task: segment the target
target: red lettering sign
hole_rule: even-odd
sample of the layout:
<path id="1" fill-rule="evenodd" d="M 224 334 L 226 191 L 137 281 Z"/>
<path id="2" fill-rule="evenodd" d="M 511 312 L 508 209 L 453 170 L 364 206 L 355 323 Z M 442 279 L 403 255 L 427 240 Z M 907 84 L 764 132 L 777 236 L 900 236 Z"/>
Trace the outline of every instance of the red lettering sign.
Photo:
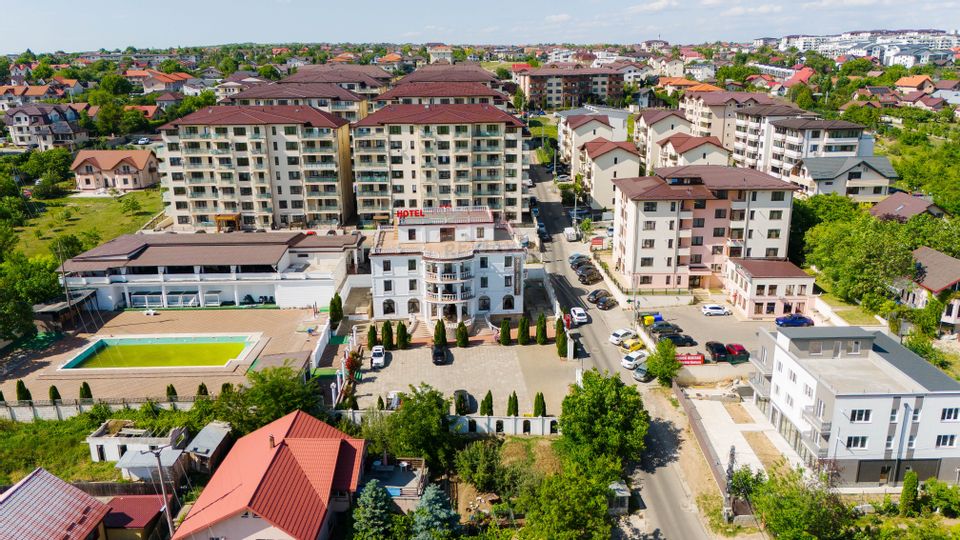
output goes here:
<path id="1" fill-rule="evenodd" d="M 400 218 L 409 217 L 424 217 L 424 213 L 422 209 L 405 209 L 403 210 L 397 210 L 395 213 L 396 217 Z"/>
<path id="2" fill-rule="evenodd" d="M 703 354 L 694 353 L 692 354 L 689 353 L 685 354 L 677 354 L 676 357 L 679 362 L 683 365 L 702 365 L 705 358 Z"/>

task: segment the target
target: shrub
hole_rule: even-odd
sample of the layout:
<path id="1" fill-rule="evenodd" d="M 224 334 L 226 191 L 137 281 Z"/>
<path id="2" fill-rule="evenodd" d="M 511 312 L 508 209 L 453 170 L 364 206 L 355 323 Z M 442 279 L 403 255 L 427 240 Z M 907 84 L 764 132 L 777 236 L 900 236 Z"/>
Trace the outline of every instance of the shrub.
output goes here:
<path id="1" fill-rule="evenodd" d="M 535 397 L 534 404 L 534 410 L 533 414 L 537 417 L 542 417 L 546 416 L 546 408 L 544 396 L 542 392 L 538 392 Z"/>
<path id="2" fill-rule="evenodd" d="M 507 416 L 518 416 L 518 400 L 517 395 L 515 390 L 508 399 L 507 412 Z"/>
<path id="3" fill-rule="evenodd" d="M 167 398 L 173 401 L 175 401 L 177 397 L 177 392 L 173 384 L 171 382 L 166 388 L 166 394 Z"/>
<path id="4" fill-rule="evenodd" d="M 224 394 L 229 393 L 233 391 L 233 384 L 229 382 L 226 382 L 221 385 L 221 394 Z"/>
<path id="5" fill-rule="evenodd" d="M 485 396 L 480 405 L 480 414 L 487 416 L 493 416 L 493 402 L 492 391 L 488 390 Z"/>
<path id="6" fill-rule="evenodd" d="M 385 404 L 382 396 L 378 396 L 377 405 L 377 410 L 384 410 L 385 408 Z"/>
<path id="7" fill-rule="evenodd" d="M 393 350 L 394 348 L 393 330 L 391 321 L 388 320 L 383 323 L 381 331 L 381 337 L 382 345 L 388 350 Z"/>
<path id="8" fill-rule="evenodd" d="M 375 324 L 371 323 L 369 326 L 367 336 L 367 348 L 370 349 L 378 344 L 377 332 Z"/>
<path id="9" fill-rule="evenodd" d="M 335 328 L 343 318 L 342 301 L 339 293 L 335 293 L 330 302 L 329 309 L 329 315 L 331 323 L 331 326 Z"/>
<path id="10" fill-rule="evenodd" d="M 557 335 L 556 341 L 557 353 L 560 358 L 566 358 L 568 354 L 567 337 L 565 331 L 561 330 Z"/>
<path id="11" fill-rule="evenodd" d="M 462 416 L 469 414 L 469 406 L 468 397 L 461 393 L 456 396 L 456 400 L 454 405 L 456 414 Z"/>
<path id="12" fill-rule="evenodd" d="M 501 345 L 511 345 L 510 323 L 509 319 L 505 319 L 502 320 L 500 327 L 500 332 L 499 341 Z"/>
<path id="13" fill-rule="evenodd" d="M 465 348 L 469 346 L 469 333 L 464 323 L 460 322 L 457 327 L 456 332 L 456 343 L 457 347 Z"/>
<path id="14" fill-rule="evenodd" d="M 444 324 L 442 320 L 438 319 L 436 322 L 434 332 L 434 345 L 446 347 L 447 343 L 446 329 Z"/>
<path id="15" fill-rule="evenodd" d="M 93 399 L 92 391 L 88 383 L 84 381 L 81 386 L 79 393 L 80 399 Z"/>
<path id="16" fill-rule="evenodd" d="M 518 325 L 518 329 L 517 342 L 520 345 L 527 345 L 530 341 L 529 320 L 525 315 L 520 317 Z"/>
<path id="17" fill-rule="evenodd" d="M 397 325 L 396 345 L 398 349 L 403 350 L 408 349 L 410 342 L 410 337 L 407 331 L 406 325 L 400 320 Z"/>
<path id="18" fill-rule="evenodd" d="M 546 324 L 546 318 L 544 314 L 540 313 L 538 317 L 536 328 L 536 340 L 537 344 L 541 345 L 545 345 L 547 343 Z"/>
<path id="19" fill-rule="evenodd" d="M 472 485 L 480 492 L 490 492 L 496 490 L 500 471 L 500 450 L 498 442 L 494 440 L 483 440 L 469 444 L 457 454 L 455 461 L 457 473 L 461 479 Z"/>
<path id="20" fill-rule="evenodd" d="M 918 474 L 914 471 L 908 471 L 904 477 L 899 506 L 901 516 L 908 517 L 916 515 L 918 492 Z"/>
<path id="21" fill-rule="evenodd" d="M 61 400 L 61 396 L 58 389 L 55 385 L 51 385 L 49 389 L 48 394 L 50 401 L 56 401 Z"/>
<path id="22" fill-rule="evenodd" d="M 27 388 L 22 380 L 18 380 L 16 384 L 16 396 L 18 401 L 32 401 L 32 396 L 30 392 Z"/>
<path id="23" fill-rule="evenodd" d="M 676 357 L 676 348 L 673 342 L 668 340 L 664 340 L 657 343 L 655 351 L 650 356 L 647 361 L 648 369 L 651 374 L 656 377 L 661 386 L 670 386 L 682 366 Z"/>
<path id="24" fill-rule="evenodd" d="M 348 356 L 346 361 L 345 366 L 349 374 L 356 373 L 362 369 L 362 359 L 360 355 L 355 352 L 351 352 Z"/>

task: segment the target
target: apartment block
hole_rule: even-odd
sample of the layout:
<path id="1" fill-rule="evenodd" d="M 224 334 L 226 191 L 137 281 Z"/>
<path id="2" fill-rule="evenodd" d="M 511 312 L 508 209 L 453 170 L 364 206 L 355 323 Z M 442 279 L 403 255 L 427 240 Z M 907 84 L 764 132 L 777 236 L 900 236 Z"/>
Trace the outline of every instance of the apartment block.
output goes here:
<path id="1" fill-rule="evenodd" d="M 797 196 L 807 197 L 821 194 L 840 194 L 860 203 L 878 203 L 887 197 L 891 184 L 900 177 L 886 156 L 858 156 L 856 157 L 809 157 L 798 160 L 788 172 L 785 168 L 783 178 L 800 187 Z"/>
<path id="2" fill-rule="evenodd" d="M 313 83 L 278 82 L 252 86 L 228 98 L 225 104 L 232 104 L 248 106 L 280 106 L 291 105 L 312 107 L 335 115 L 349 122 L 354 122 L 366 116 L 368 104 L 366 99 L 334 83 Z"/>
<path id="3" fill-rule="evenodd" d="M 634 142 L 638 148 L 639 154 L 644 166 L 644 171 L 652 171 L 660 160 L 660 149 L 659 142 L 677 133 L 689 134 L 692 130 L 692 123 L 684 117 L 682 112 L 677 110 L 657 109 L 648 109 L 640 112 L 636 117 L 633 136 Z"/>
<path id="4" fill-rule="evenodd" d="M 572 170 L 579 170 L 580 166 L 579 159 L 579 149 L 585 144 L 595 139 L 616 140 L 608 116 L 590 114 L 561 117 L 558 126 L 558 142 L 560 159 L 570 164 Z"/>
<path id="5" fill-rule="evenodd" d="M 167 214 L 178 229 L 268 229 L 278 227 L 310 227 L 341 224 L 353 213 L 354 204 L 348 123 L 337 115 L 305 106 L 218 106 L 206 108 L 162 126 L 161 175 Z"/>
<path id="6" fill-rule="evenodd" d="M 354 167 L 356 180 L 357 212 L 361 221 L 389 221 L 396 210 L 407 209 L 489 207 L 496 219 L 511 222 L 519 220 L 528 209 L 522 183 L 525 173 L 523 124 L 513 116 L 491 105 L 466 104 L 458 105 L 390 105 L 371 114 L 353 126 Z"/>
<path id="7" fill-rule="evenodd" d="M 525 251 L 509 224 L 498 222 L 490 209 L 482 207 L 454 207 L 417 209 L 398 219 L 395 227 L 382 227 L 376 232 L 370 253 L 374 315 L 375 319 L 420 319 L 427 324 L 440 319 L 452 325 L 462 322 L 472 323 L 489 315 L 520 315 L 523 311 L 523 283 Z"/>
<path id="8" fill-rule="evenodd" d="M 434 105 L 461 104 L 480 104 L 491 105 L 505 111 L 511 103 L 511 97 L 480 82 L 454 82 L 450 83 L 430 82 L 416 82 L 401 84 L 379 95 L 371 104 L 371 112 L 392 104 Z"/>
<path id="9" fill-rule="evenodd" d="M 728 300 L 740 316 L 749 320 L 773 320 L 778 317 L 791 314 L 805 314 L 811 306 L 813 299 L 814 278 L 792 263 L 786 260 L 731 258 L 726 262 L 724 270 L 724 292 Z"/>
<path id="10" fill-rule="evenodd" d="M 907 471 L 915 471 L 921 481 L 932 478 L 955 484 L 960 470 L 960 384 L 883 332 L 854 327 L 809 327 L 805 328 L 781 328 L 775 333 L 763 328 L 758 331 L 760 351 L 749 359 L 757 371 L 749 379 L 757 404 L 785 440 L 813 470 L 831 473 L 843 485 L 877 486 L 901 484 Z"/>
<path id="11" fill-rule="evenodd" d="M 430 64 L 422 66 L 401 78 L 395 85 L 400 86 L 415 83 L 440 83 L 449 84 L 478 82 L 492 88 L 499 88 L 500 82 L 493 73 L 483 68 L 478 63 L 452 64 Z"/>
<path id="12" fill-rule="evenodd" d="M 654 169 L 664 167 L 675 167 L 691 165 L 728 165 L 730 161 L 730 152 L 722 146 L 719 140 L 714 137 L 699 137 L 683 133 L 677 133 L 655 143 L 659 148 L 658 161 L 653 165 Z"/>
<path id="13" fill-rule="evenodd" d="M 79 114 L 71 107 L 67 105 L 39 104 L 40 103 L 10 108 L 2 117 L 8 128 L 10 139 L 15 146 L 31 149 L 44 150 L 60 147 L 72 148 L 88 139 L 88 132 L 79 126 Z"/>
<path id="14" fill-rule="evenodd" d="M 524 94 L 533 106 L 542 108 L 575 107 L 587 102 L 590 98 L 599 99 L 610 103 L 623 97 L 623 73 L 617 70 L 608 68 L 588 68 L 584 67 L 562 68 L 553 66 L 529 70 L 518 74 L 519 85 Z"/>
<path id="15" fill-rule="evenodd" d="M 721 91 L 723 92 L 686 92 L 679 104 L 679 109 L 692 124 L 692 134 L 699 136 L 712 136 L 720 140 L 723 146 L 729 150 L 734 150 L 736 115 L 739 109 L 756 105 L 774 104 L 774 99 L 765 94 Z"/>
<path id="16" fill-rule="evenodd" d="M 581 175 L 584 188 L 590 195 L 594 208 L 613 208 L 615 204 L 613 181 L 617 179 L 635 177 L 640 174 L 641 164 L 638 151 L 631 141 L 612 141 L 602 138 L 597 138 L 580 146 L 578 159 L 579 167 L 576 172 Z"/>
<path id="17" fill-rule="evenodd" d="M 615 192 L 613 266 L 625 285 L 633 289 L 686 289 L 722 286 L 725 262 L 731 258 L 758 258 L 781 259 L 786 257 L 794 186 L 757 171 L 722 166 L 702 165 L 659 169 L 652 176 L 614 180 Z"/>
<path id="18" fill-rule="evenodd" d="M 281 80 L 280 84 L 299 83 L 333 83 L 368 100 L 373 99 L 388 88 L 393 75 L 380 67 L 373 65 L 347 64 L 312 64 L 301 67 L 296 73 Z"/>

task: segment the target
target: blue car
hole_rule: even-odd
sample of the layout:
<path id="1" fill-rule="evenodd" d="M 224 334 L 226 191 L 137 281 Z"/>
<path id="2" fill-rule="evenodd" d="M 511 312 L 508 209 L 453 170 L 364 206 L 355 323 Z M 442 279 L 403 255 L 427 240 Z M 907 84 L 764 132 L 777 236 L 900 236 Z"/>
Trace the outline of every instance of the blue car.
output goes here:
<path id="1" fill-rule="evenodd" d="M 569 210 L 569 214 L 572 219 L 578 219 L 582 220 L 590 215 L 590 210 L 585 208 L 578 208 L 575 210 Z"/>
<path id="2" fill-rule="evenodd" d="M 814 325 L 814 321 L 807 317 L 797 314 L 793 314 L 781 317 L 780 317 L 775 320 L 776 327 L 806 327 Z"/>

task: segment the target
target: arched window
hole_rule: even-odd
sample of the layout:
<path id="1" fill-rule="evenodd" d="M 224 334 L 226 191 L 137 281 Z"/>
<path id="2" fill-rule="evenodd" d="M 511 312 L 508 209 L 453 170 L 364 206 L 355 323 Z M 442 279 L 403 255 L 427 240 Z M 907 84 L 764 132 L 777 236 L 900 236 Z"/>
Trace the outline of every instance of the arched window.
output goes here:
<path id="1" fill-rule="evenodd" d="M 395 313 L 395 304 L 392 299 L 388 299 L 383 302 L 383 315 L 391 314 Z"/>
<path id="2" fill-rule="evenodd" d="M 412 314 L 420 312 L 420 305 L 419 300 L 415 299 L 409 299 L 407 307 L 407 312 Z"/>
<path id="3" fill-rule="evenodd" d="M 514 310 L 514 297 L 511 295 L 507 295 L 503 297 L 502 306 L 502 310 Z"/>
<path id="4" fill-rule="evenodd" d="M 525 434 L 530 434 L 531 432 L 531 425 L 530 420 L 524 420 L 522 424 L 522 433 Z"/>
<path id="5" fill-rule="evenodd" d="M 490 311 L 490 298 L 486 296 L 481 296 L 478 300 L 478 311 Z"/>

